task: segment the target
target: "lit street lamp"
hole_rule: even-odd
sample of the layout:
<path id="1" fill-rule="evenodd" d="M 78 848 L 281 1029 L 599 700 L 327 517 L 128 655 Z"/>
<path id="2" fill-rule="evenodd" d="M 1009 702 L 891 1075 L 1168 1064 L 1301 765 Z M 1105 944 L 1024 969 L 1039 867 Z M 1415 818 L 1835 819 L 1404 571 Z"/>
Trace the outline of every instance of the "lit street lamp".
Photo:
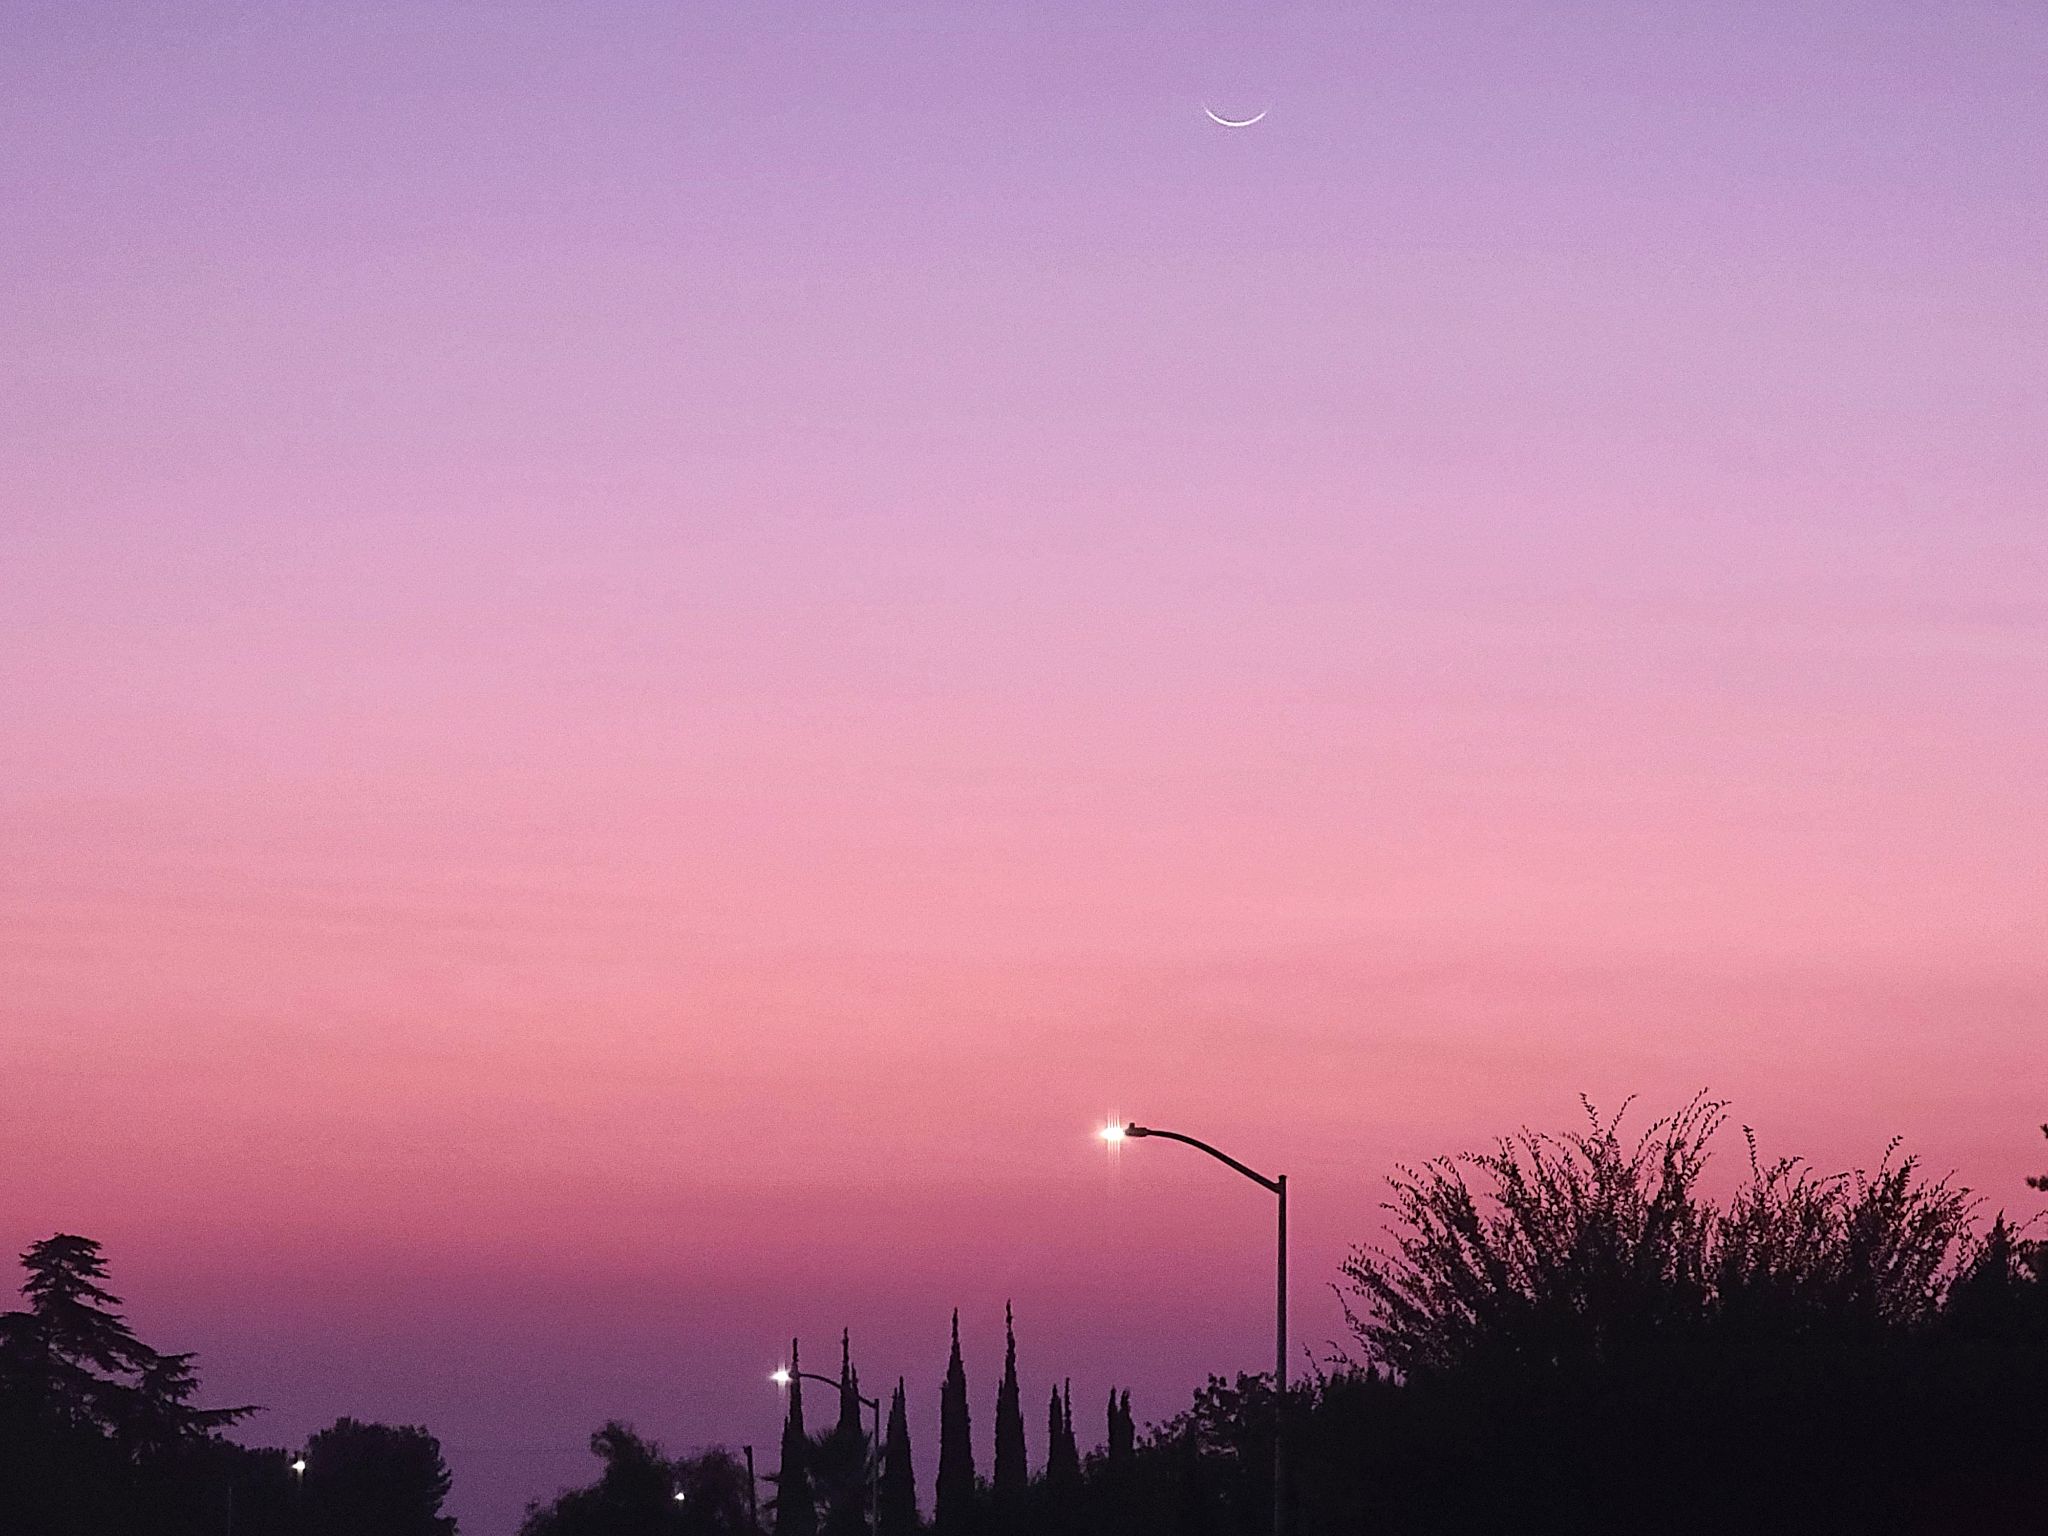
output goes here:
<path id="1" fill-rule="evenodd" d="M 1154 1129 L 1131 1123 L 1111 1123 L 1099 1134 L 1113 1146 L 1125 1140 L 1153 1137 L 1184 1143 L 1218 1160 L 1278 1197 L 1275 1383 L 1275 1415 L 1273 1536 L 1282 1536 L 1284 1520 L 1284 1460 L 1283 1437 L 1287 1341 L 1287 1176 L 1267 1177 L 1201 1140 L 1173 1131 Z"/>
<path id="2" fill-rule="evenodd" d="M 869 1473 L 870 1536 L 879 1536 L 879 1498 L 878 1481 L 881 1452 L 880 1399 L 867 1397 L 855 1391 L 854 1395 L 859 1403 L 870 1410 L 873 1426 Z M 813 1372 L 791 1370 L 787 1367 L 778 1367 L 768 1378 L 780 1387 L 785 1388 L 798 1379 L 818 1382 L 837 1391 L 844 1389 L 838 1380 Z"/>

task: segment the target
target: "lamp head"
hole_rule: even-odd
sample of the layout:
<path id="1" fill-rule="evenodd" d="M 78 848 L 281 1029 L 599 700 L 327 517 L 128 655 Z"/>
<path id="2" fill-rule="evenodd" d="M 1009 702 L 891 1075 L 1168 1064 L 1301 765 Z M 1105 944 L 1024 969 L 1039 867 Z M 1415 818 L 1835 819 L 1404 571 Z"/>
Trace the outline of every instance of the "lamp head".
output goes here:
<path id="1" fill-rule="evenodd" d="M 785 1388 L 791 1383 L 792 1377 L 791 1373 L 787 1367 L 779 1367 L 774 1371 L 770 1373 L 769 1379 L 777 1385 Z"/>
<path id="2" fill-rule="evenodd" d="M 290 1463 L 290 1469 L 295 1475 L 303 1476 L 307 1468 L 307 1462 L 304 1456 L 300 1455 Z"/>
<path id="3" fill-rule="evenodd" d="M 1123 1125 L 1116 1123 L 1111 1123 L 1104 1126 L 1099 1133 L 1100 1137 L 1106 1142 L 1113 1145 L 1123 1140 L 1126 1134 L 1126 1129 Z"/>

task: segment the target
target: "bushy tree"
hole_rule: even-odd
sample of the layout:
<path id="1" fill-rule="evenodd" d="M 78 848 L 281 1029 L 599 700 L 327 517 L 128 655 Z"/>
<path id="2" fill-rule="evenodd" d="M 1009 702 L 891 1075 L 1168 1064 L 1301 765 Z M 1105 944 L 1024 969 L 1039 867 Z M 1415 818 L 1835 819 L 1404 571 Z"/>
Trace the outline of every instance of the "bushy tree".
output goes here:
<path id="1" fill-rule="evenodd" d="M 590 1449 L 603 1465 L 597 1481 L 587 1487 L 566 1491 L 549 1505 L 530 1509 L 522 1528 L 524 1536 L 649 1536 L 673 1529 L 674 1512 L 670 1474 L 659 1446 L 639 1436 L 629 1424 L 611 1420 L 591 1435 Z"/>
<path id="2" fill-rule="evenodd" d="M 363 1422 L 345 1416 L 311 1437 L 305 1451 L 306 1468 L 303 1478 L 304 1525 L 315 1536 L 452 1536 L 456 1521 L 441 1512 L 452 1483 L 438 1440 L 423 1427 Z"/>
<path id="3" fill-rule="evenodd" d="M 1524 1131 L 1488 1151 L 1402 1170 L 1395 1179 L 1389 1244 L 1356 1251 L 1345 1267 L 1355 1339 L 1362 1359 L 1393 1374 L 1400 1390 L 1353 1393 L 1375 1419 L 1357 1445 L 1380 1520 L 1388 1531 L 1651 1529 L 1666 1531 L 1822 1529 L 1933 1532 L 2004 1518 L 2013 1495 L 1966 1446 L 1997 1437 L 1973 1403 L 2025 1400 L 1991 1356 L 1965 1344 L 1964 1316 L 1998 1312 L 2018 1278 L 2009 1238 L 1972 1239 L 1969 1196 L 1888 1148 L 1875 1172 L 1822 1176 L 1794 1159 L 1761 1160 L 1751 1139 L 1747 1177 L 1722 1206 L 1702 1195 L 1701 1176 L 1723 1107 L 1701 1098 L 1629 1141 L 1588 1107 L 1584 1129 L 1556 1137 Z"/>

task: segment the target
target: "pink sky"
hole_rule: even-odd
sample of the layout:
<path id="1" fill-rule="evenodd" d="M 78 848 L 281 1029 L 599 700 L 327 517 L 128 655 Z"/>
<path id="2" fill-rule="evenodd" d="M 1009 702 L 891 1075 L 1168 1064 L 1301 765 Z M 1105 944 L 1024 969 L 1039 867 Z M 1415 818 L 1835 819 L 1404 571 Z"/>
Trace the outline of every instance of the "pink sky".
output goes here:
<path id="1" fill-rule="evenodd" d="M 2000 1205 L 2031 1211 L 2048 991 L 2047 18 L 2036 4 L 1426 6 L 870 4 L 684 5 L 6 7 L 0 82 L 0 1073 L 0 1243 L 71 1229 L 102 1238 L 147 1338 L 200 1353 L 212 1395 L 272 1405 L 254 1433 L 287 1442 L 339 1413 L 429 1423 L 449 1445 L 470 1536 L 510 1531 L 522 1501 L 586 1473 L 582 1439 L 612 1414 L 672 1441 L 773 1444 L 778 1402 L 761 1377 L 799 1330 L 822 1368 L 847 1324 L 869 1381 L 909 1377 L 927 1496 L 948 1309 L 961 1306 L 984 1434 L 1005 1298 L 1017 1301 L 1028 1395 L 1071 1373 L 1091 1430 L 1112 1379 L 1160 1418 L 1206 1373 L 1266 1362 L 1268 1203 L 1182 1148 L 1129 1147 L 1113 1169 L 1089 1132 L 1111 1109 L 1206 1136 L 1295 1181 L 1298 1342 L 1317 1350 L 1341 1328 L 1327 1285 L 1349 1242 L 1372 1234 L 1388 1168 L 1634 1094 L 1658 1110 L 1709 1086 L 1776 1149 L 1868 1162 L 1894 1133 Z M 1212 128 L 1202 103 L 1271 115 L 1243 133 Z"/>

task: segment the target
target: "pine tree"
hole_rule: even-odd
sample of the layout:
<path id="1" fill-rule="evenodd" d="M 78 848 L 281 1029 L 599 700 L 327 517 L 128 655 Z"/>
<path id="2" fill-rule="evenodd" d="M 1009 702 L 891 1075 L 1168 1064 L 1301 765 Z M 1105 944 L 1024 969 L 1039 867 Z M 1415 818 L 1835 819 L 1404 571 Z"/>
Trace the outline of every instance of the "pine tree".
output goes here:
<path id="1" fill-rule="evenodd" d="M 891 1402 L 879 1491 L 879 1536 L 914 1536 L 918 1522 L 911 1447 L 907 1425 L 906 1387 L 900 1378 Z"/>
<path id="2" fill-rule="evenodd" d="M 28 1276 L 22 1286 L 28 1309 L 0 1315 L 0 1351 L 31 1396 L 61 1424 L 112 1436 L 127 1452 L 148 1455 L 228 1426 L 257 1411 L 252 1407 L 203 1410 L 190 1403 L 198 1385 L 189 1354 L 160 1354 L 138 1340 L 118 1310 L 121 1300 L 101 1284 L 108 1272 L 97 1241 L 70 1234 L 58 1234 L 33 1244 L 20 1258 Z"/>
<path id="3" fill-rule="evenodd" d="M 976 1488 L 971 1442 L 971 1427 L 967 1385 L 959 1338 L 958 1309 L 953 1314 L 951 1354 L 941 1394 L 941 1441 L 935 1491 L 934 1529 L 942 1536 L 956 1536 L 971 1529 Z"/>
<path id="4" fill-rule="evenodd" d="M 774 1536 L 815 1536 L 817 1524 L 815 1503 L 808 1464 L 809 1448 L 803 1421 L 802 1384 L 799 1368 L 797 1340 L 791 1342 L 789 1401 L 782 1437 L 775 1506 Z"/>
<path id="5" fill-rule="evenodd" d="M 1006 1351 L 1004 1375 L 999 1386 L 996 1409 L 993 1485 L 997 1499 L 1011 1503 L 1025 1491 L 1029 1480 L 1025 1434 L 1018 1377 L 1013 1310 L 1006 1304 Z"/>

